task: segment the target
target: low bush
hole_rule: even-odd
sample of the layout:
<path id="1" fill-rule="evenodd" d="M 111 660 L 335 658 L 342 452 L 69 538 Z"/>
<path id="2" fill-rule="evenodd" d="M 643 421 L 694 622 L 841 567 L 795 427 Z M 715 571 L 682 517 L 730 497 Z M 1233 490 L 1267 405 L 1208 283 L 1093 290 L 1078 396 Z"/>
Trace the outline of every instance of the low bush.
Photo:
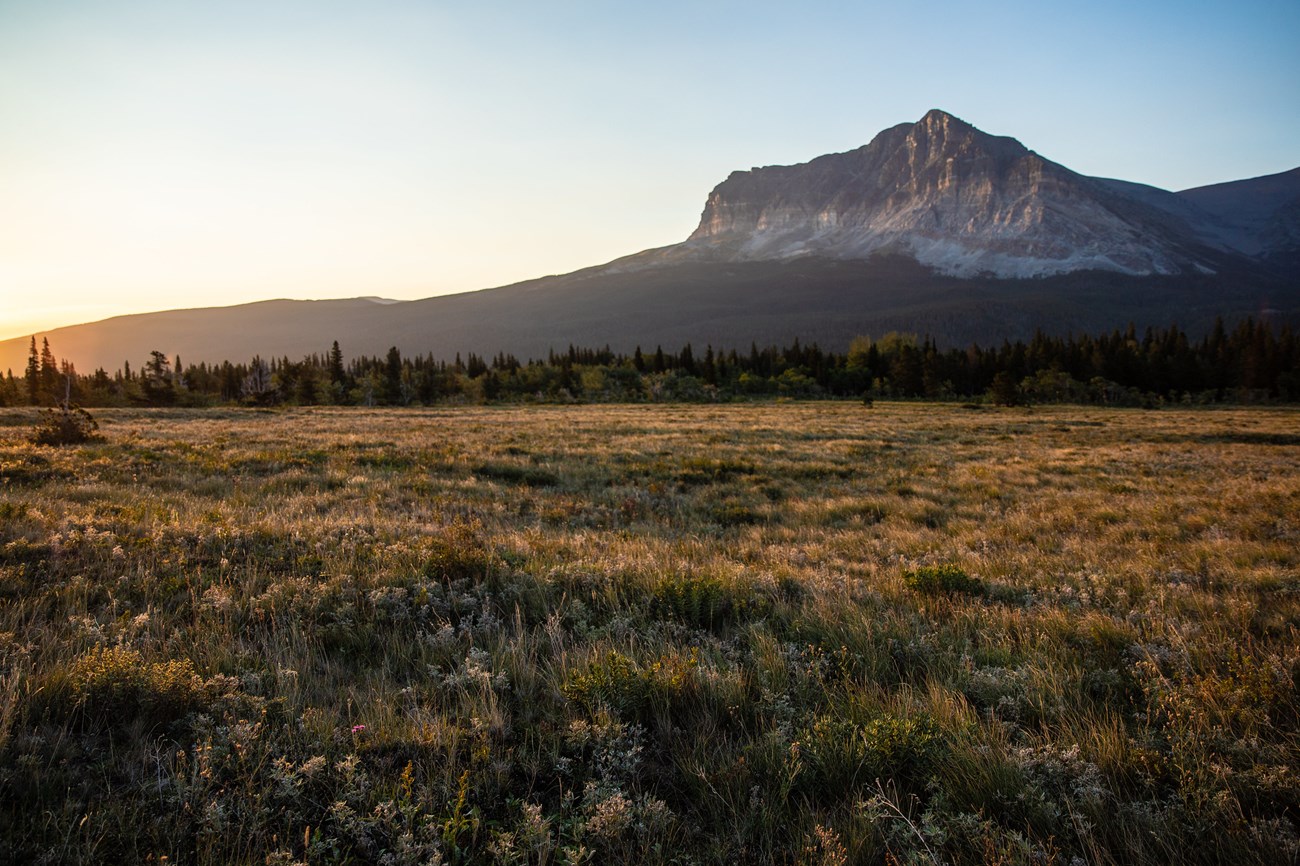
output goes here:
<path id="1" fill-rule="evenodd" d="M 725 585 L 717 576 L 667 576 L 656 584 L 652 600 L 652 612 L 657 615 L 675 619 L 697 628 L 713 629 L 764 614 L 771 606 L 769 599 L 760 597 L 745 587 Z"/>
<path id="2" fill-rule="evenodd" d="M 125 726 L 136 720 L 143 720 L 151 726 L 168 725 L 203 705 L 208 692 L 189 660 L 171 660 L 164 662 L 145 662 L 138 651 L 125 647 L 95 648 L 72 661 L 68 666 L 51 672 L 37 698 L 36 710 L 50 721 L 65 722 L 84 728 L 105 724 L 111 727 Z"/>
<path id="3" fill-rule="evenodd" d="M 102 440 L 98 432 L 98 423 L 87 411 L 75 405 L 64 405 L 59 407 L 44 410 L 40 421 L 33 430 L 32 441 L 39 445 L 58 446 L 80 444 Z"/>
<path id="4" fill-rule="evenodd" d="M 611 709 L 624 719 L 646 721 L 652 719 L 657 711 L 689 702 L 689 695 L 698 695 L 696 679 L 699 663 L 698 652 L 668 654 L 643 666 L 616 650 L 596 658 L 583 670 L 571 674 L 562 686 L 564 696 L 581 704 L 593 713 L 603 708 Z"/>
<path id="5" fill-rule="evenodd" d="M 474 473 L 478 476 L 512 484 L 520 484 L 532 487 L 550 487 L 557 486 L 560 480 L 557 474 L 538 468 L 505 463 L 483 463 L 474 468 Z"/>
<path id="6" fill-rule="evenodd" d="M 904 581 L 909 588 L 925 594 L 950 594 L 983 595 L 986 590 L 983 582 L 978 578 L 972 576 L 959 566 L 952 564 L 945 564 L 934 566 L 923 566 L 905 573 Z"/>
<path id="7" fill-rule="evenodd" d="M 877 780 L 892 782 L 919 794 L 936 769 L 947 747 L 942 731 L 929 715 L 906 717 L 883 715 L 859 725 L 834 713 L 818 715 L 805 730 L 799 740 L 807 773 L 803 781 L 811 795 L 837 802 Z"/>

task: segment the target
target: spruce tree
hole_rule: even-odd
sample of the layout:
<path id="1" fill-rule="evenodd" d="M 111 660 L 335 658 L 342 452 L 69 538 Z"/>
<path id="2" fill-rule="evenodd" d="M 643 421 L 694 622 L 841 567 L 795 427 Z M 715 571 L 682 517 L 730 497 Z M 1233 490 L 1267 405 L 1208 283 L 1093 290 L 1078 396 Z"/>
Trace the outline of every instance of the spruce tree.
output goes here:
<path id="1" fill-rule="evenodd" d="M 153 350 L 150 359 L 145 365 L 142 383 L 145 399 L 151 405 L 171 405 L 175 400 L 175 391 L 171 373 L 171 364 L 164 352 Z"/>
<path id="2" fill-rule="evenodd" d="M 42 402 L 54 401 L 61 392 L 60 385 L 60 374 L 58 362 L 52 352 L 47 338 L 43 338 L 40 359 L 40 398 Z"/>
<path id="3" fill-rule="evenodd" d="M 342 384 L 345 379 L 344 359 L 338 341 L 334 340 L 328 358 L 328 373 L 331 384 Z"/>
<path id="4" fill-rule="evenodd" d="M 402 403 L 401 384 L 402 360 L 399 349 L 394 346 L 388 350 L 385 366 L 385 397 L 388 402 L 395 405 Z"/>
<path id="5" fill-rule="evenodd" d="M 25 385 L 28 404 L 34 406 L 40 404 L 40 373 L 39 360 L 34 335 L 31 340 L 28 360 L 25 373 Z"/>

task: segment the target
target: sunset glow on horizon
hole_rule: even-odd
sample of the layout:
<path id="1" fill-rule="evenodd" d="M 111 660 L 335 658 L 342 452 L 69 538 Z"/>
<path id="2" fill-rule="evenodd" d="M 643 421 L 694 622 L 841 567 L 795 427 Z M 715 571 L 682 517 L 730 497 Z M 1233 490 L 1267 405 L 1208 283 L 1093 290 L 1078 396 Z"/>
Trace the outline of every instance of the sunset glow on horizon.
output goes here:
<path id="1" fill-rule="evenodd" d="M 669 3 L 633 10 L 586 2 L 464 5 L 439 2 L 178 4 L 152 0 L 0 2 L 0 340 L 127 313 L 294 298 L 378 296 L 407 299 L 485 288 L 580 268 L 683 239 L 693 230 L 709 190 L 735 169 L 802 161 L 866 144 L 877 131 L 942 107 L 992 134 L 1008 135 L 1074 170 L 1177 189 L 1283 171 L 1300 164 L 1300 84 L 1300 7 L 1279 1 L 1205 5 L 1101 3 L 1062 11 L 1020 1 L 914 10 L 881 3 L 817 2 L 799 9 L 775 3 Z"/>

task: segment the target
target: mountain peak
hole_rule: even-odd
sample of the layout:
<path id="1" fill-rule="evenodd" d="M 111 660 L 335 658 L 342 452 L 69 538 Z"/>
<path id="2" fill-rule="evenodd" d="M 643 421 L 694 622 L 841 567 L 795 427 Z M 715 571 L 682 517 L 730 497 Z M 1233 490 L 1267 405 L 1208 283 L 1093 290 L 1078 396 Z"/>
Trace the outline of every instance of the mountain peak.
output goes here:
<path id="1" fill-rule="evenodd" d="M 1168 214 L 1156 215 L 1143 203 L 1120 200 L 1111 189 L 1043 158 L 1013 138 L 991 135 L 936 107 L 915 123 L 890 127 L 858 150 L 819 157 L 802 165 L 766 167 L 733 174 L 711 192 L 698 227 L 685 244 L 663 253 L 673 260 L 750 261 L 812 256 L 862 260 L 878 253 L 900 253 L 942 273 L 955 276 L 1028 277 L 1090 269 L 1142 274 L 1196 270 L 1199 264 L 1181 241 L 1171 242 Z"/>
<path id="2" fill-rule="evenodd" d="M 915 126 L 929 129 L 954 127 L 974 129 L 972 125 L 941 109 L 933 108 L 920 119 Z"/>
<path id="3" fill-rule="evenodd" d="M 955 116 L 940 109 L 932 109 L 910 128 L 907 139 L 927 154 L 946 158 L 969 159 L 979 155 L 988 155 L 1004 162 L 1020 158 L 1029 153 L 1028 149 L 1014 138 L 992 135 Z"/>

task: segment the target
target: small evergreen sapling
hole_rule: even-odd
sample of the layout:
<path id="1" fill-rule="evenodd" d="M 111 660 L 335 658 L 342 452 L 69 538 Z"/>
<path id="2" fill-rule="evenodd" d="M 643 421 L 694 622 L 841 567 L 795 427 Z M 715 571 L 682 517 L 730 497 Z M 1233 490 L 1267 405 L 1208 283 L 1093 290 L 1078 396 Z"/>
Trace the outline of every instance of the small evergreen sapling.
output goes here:
<path id="1" fill-rule="evenodd" d="M 31 434 L 34 444 L 56 446 L 82 444 L 103 439 L 98 433 L 98 422 L 85 410 L 71 402 L 71 375 L 66 380 L 65 398 L 55 407 L 43 410 L 41 418 Z"/>

